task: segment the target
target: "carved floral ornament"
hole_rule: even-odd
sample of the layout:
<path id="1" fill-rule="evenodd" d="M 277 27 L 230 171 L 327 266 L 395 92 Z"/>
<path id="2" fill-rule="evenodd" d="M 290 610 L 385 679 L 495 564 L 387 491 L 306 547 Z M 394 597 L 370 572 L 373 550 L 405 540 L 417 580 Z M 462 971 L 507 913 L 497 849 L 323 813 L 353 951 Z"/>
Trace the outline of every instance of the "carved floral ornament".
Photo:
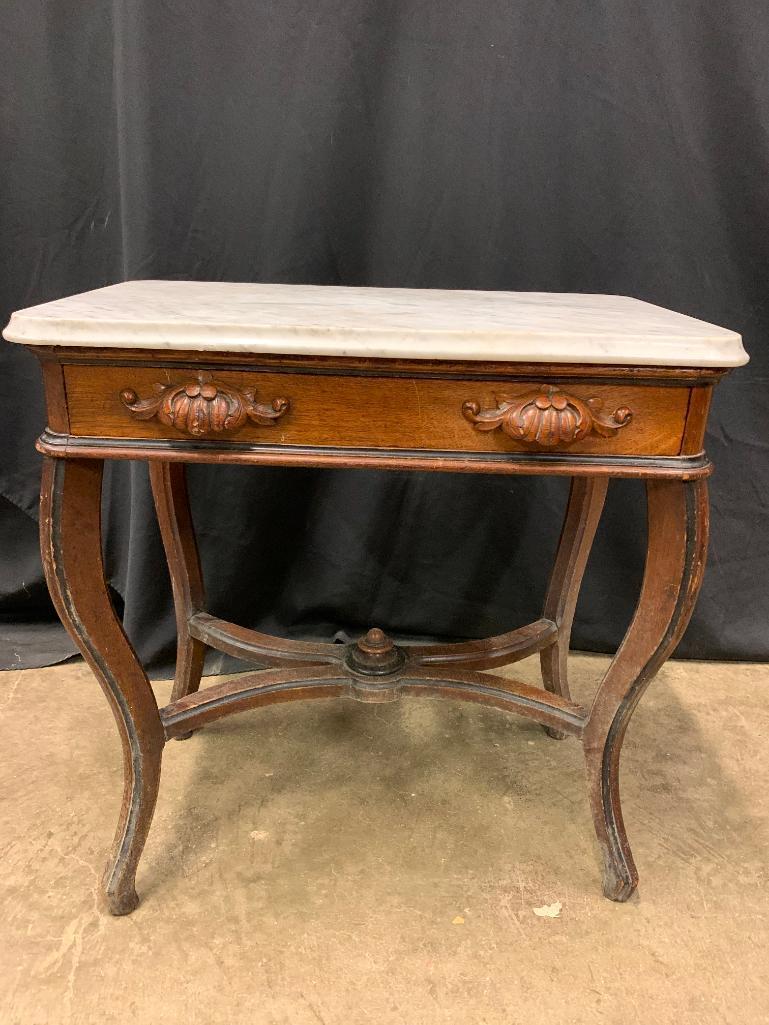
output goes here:
<path id="1" fill-rule="evenodd" d="M 514 399 L 498 398 L 496 408 L 482 410 L 478 402 L 466 401 L 462 407 L 463 416 L 481 431 L 491 431 L 499 428 L 511 438 L 544 447 L 572 444 L 592 434 L 610 438 L 632 421 L 633 413 L 628 407 L 620 407 L 608 416 L 600 416 L 603 403 L 600 398 L 579 399 L 562 391 L 556 386 L 542 385 L 536 390 Z"/>
<path id="2" fill-rule="evenodd" d="M 215 380 L 209 372 L 199 372 L 194 380 L 179 384 L 154 384 L 154 396 L 141 400 L 133 389 L 128 388 L 121 391 L 120 398 L 133 417 L 140 420 L 158 419 L 161 423 L 196 437 L 238 429 L 248 421 L 269 427 L 289 409 L 289 399 L 276 398 L 269 404 L 256 403 L 254 390 L 242 390 Z"/>

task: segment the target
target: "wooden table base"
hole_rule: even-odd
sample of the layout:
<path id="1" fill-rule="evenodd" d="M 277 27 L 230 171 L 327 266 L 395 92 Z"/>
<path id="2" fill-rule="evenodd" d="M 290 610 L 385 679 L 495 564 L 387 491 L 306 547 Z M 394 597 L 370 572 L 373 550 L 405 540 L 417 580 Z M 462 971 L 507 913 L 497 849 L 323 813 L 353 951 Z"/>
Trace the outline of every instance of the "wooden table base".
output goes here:
<path id="1" fill-rule="evenodd" d="M 619 793 L 619 757 L 628 722 L 648 683 L 676 645 L 687 624 L 701 582 L 707 546 L 707 480 L 648 479 L 648 553 L 639 603 L 626 635 L 588 710 L 570 700 L 567 678 L 567 655 L 577 596 L 605 498 L 608 476 L 573 477 L 569 503 L 541 620 L 481 642 L 397 647 L 378 629 L 351 646 L 281 640 L 216 619 L 206 612 L 204 590 L 186 489 L 183 462 L 150 461 L 152 487 L 173 586 L 178 636 L 176 677 L 170 703 L 159 709 L 146 675 L 112 607 L 104 575 L 100 518 L 103 460 L 92 458 L 46 458 L 41 503 L 41 535 L 47 581 L 60 615 L 98 679 L 112 707 L 122 740 L 125 772 L 124 797 L 114 845 L 101 886 L 101 898 L 111 914 L 128 914 L 137 906 L 136 869 L 151 822 L 158 789 L 162 750 L 167 739 L 182 739 L 211 721 L 246 709 L 289 700 L 346 696 L 365 702 L 392 701 L 403 695 L 456 697 L 517 713 L 541 723 L 552 737 L 574 736 L 582 740 L 594 823 L 603 858 L 603 890 L 608 899 L 626 901 L 639 881 L 622 820 Z M 269 668 L 198 691 L 207 646 Z M 484 672 L 539 652 L 544 690 Z"/>

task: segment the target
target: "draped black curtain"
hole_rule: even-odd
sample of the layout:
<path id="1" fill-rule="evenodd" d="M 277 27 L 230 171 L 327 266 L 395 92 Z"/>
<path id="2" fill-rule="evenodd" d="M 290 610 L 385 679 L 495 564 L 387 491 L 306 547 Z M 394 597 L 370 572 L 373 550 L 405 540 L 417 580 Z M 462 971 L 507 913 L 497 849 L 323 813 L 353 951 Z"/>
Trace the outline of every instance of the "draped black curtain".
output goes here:
<path id="1" fill-rule="evenodd" d="M 705 587 L 680 654 L 702 658 L 763 659 L 769 654 L 769 483 L 767 390 L 769 307 L 769 10 L 765 0 L 666 0 L 554 3 L 537 0 L 68 0 L 9 1 L 2 7 L 2 157 L 0 161 L 0 318 L 14 309 L 129 278 L 215 279 L 391 286 L 604 292 L 633 295 L 741 331 L 753 360 L 717 388 L 707 446 L 718 467 L 712 483 L 713 538 Z M 378 624 L 399 635 L 469 637 L 497 632 L 538 617 L 566 491 L 565 481 L 529 478 L 194 467 L 191 485 L 213 612 L 286 635 L 328 637 Z M 33 442 L 45 422 L 39 371 L 28 352 L 2 342 L 0 377 L 0 636 L 5 667 L 49 664 L 73 650 L 55 619 L 42 578 L 35 525 L 40 463 Z M 105 487 L 107 563 L 115 598 L 143 660 L 158 671 L 174 653 L 170 591 L 142 464 L 113 466 Z M 615 647 L 631 614 L 642 572 L 645 510 L 640 484 L 613 483 L 576 623 L 574 646 L 600 650 Z"/>

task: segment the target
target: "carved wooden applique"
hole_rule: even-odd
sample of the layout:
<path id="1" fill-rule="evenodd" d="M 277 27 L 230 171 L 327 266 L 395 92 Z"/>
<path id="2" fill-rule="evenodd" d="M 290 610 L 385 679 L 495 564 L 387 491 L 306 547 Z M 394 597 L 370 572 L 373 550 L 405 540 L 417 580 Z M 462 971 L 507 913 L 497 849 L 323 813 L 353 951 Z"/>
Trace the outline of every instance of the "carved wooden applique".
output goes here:
<path id="1" fill-rule="evenodd" d="M 462 407 L 462 414 L 481 431 L 491 431 L 498 428 L 514 439 L 546 447 L 572 444 L 592 434 L 610 438 L 632 421 L 633 413 L 628 407 L 619 407 L 609 416 L 603 417 L 599 414 L 603 404 L 600 398 L 580 399 L 566 393 L 554 386 L 541 385 L 538 389 L 515 399 L 498 398 L 496 408 L 482 410 L 477 402 L 467 400 Z"/>
<path id="2" fill-rule="evenodd" d="M 275 398 L 270 404 L 256 403 L 254 390 L 242 390 L 215 380 L 209 372 L 199 372 L 194 380 L 179 384 L 154 384 L 155 396 L 141 400 L 133 389 L 127 388 L 120 392 L 120 399 L 135 419 L 148 420 L 156 417 L 161 423 L 196 437 L 237 429 L 249 420 L 259 425 L 270 426 L 289 409 L 289 399 Z"/>

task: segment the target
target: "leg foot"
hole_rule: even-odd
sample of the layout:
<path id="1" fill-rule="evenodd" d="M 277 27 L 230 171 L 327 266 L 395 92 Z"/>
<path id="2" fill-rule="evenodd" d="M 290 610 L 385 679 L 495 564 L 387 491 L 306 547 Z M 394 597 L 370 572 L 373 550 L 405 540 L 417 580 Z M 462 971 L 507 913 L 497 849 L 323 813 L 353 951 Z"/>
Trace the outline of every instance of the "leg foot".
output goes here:
<path id="1" fill-rule="evenodd" d="M 562 731 L 552 728 L 553 727 L 544 726 L 543 729 L 547 736 L 555 740 L 562 740 L 567 738 L 567 734 Z"/>
<path id="2" fill-rule="evenodd" d="M 158 790 L 164 733 L 153 691 L 111 603 L 103 569 L 100 514 L 103 461 L 48 459 L 44 463 L 41 499 L 41 548 L 48 586 L 58 614 L 96 676 L 111 706 L 122 744 L 124 768 L 123 800 L 112 852 L 100 888 L 100 900 L 112 914 L 127 914 L 136 907 L 135 874 L 153 815 Z"/>
<path id="3" fill-rule="evenodd" d="M 610 900 L 627 901 L 637 886 L 638 878 L 622 816 L 619 789 L 619 760 L 624 736 L 634 710 L 650 681 L 677 645 L 689 621 L 701 583 L 707 550 L 708 514 L 706 481 L 651 480 L 647 485 L 648 507 L 648 546 L 645 573 L 637 609 L 625 637 L 596 694 L 583 735 L 583 741 L 592 814 L 604 865 L 604 893 Z"/>
<path id="4" fill-rule="evenodd" d="M 109 914 L 117 917 L 127 915 L 133 912 L 138 906 L 140 902 L 138 894 L 133 887 L 121 893 L 113 893 L 105 892 L 104 898 L 105 908 Z"/>
<path id="5" fill-rule="evenodd" d="M 610 900 L 619 903 L 623 903 L 628 901 L 637 888 L 638 882 L 637 872 L 633 871 L 632 875 L 623 877 L 619 875 L 617 866 L 607 864 L 604 868 L 602 890 L 605 897 Z"/>

